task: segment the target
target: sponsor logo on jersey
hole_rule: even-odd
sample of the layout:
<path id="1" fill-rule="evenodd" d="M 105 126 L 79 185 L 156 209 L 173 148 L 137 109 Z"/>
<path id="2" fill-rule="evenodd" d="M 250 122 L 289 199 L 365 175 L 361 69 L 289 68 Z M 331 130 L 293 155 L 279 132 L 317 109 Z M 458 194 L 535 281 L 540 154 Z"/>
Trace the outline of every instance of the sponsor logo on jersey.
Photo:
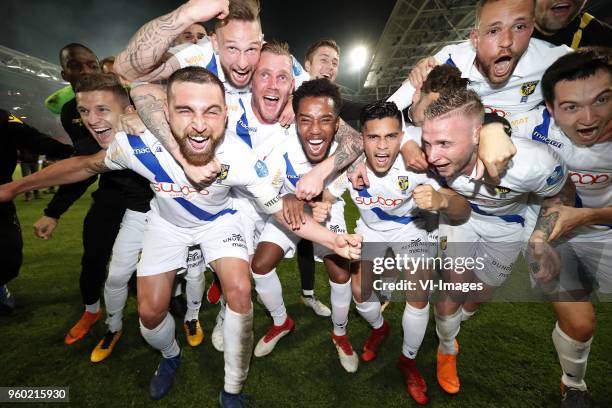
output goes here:
<path id="1" fill-rule="evenodd" d="M 610 182 L 610 174 L 600 173 L 601 174 L 586 173 L 570 172 L 570 177 L 573 183 L 577 185 L 592 185 L 608 183 Z"/>
<path id="2" fill-rule="evenodd" d="M 209 193 L 208 189 L 199 190 L 187 185 L 181 185 L 173 183 L 162 182 L 160 183 L 152 183 L 153 190 L 157 193 L 165 193 L 173 197 L 179 197 L 188 196 L 194 194 L 208 195 Z"/>
<path id="3" fill-rule="evenodd" d="M 18 123 L 23 124 L 23 123 L 20 119 L 16 117 L 12 114 L 9 113 L 8 120 L 9 123 Z"/>
<path id="4" fill-rule="evenodd" d="M 185 58 L 186 65 L 195 65 L 199 62 L 205 59 L 203 54 L 198 54 L 193 56 Z"/>
<path id="5" fill-rule="evenodd" d="M 245 123 L 241 120 L 243 119 L 238 119 L 238 123 L 242 128 L 247 130 L 250 134 L 250 132 L 257 133 L 257 127 L 248 126 L 248 123 Z"/>
<path id="6" fill-rule="evenodd" d="M 538 130 L 534 130 L 532 134 L 532 139 L 542 143 L 545 143 L 559 149 L 563 146 L 563 143 L 555 140 L 550 139 L 546 136 L 540 133 Z"/>
<path id="7" fill-rule="evenodd" d="M 371 197 L 366 197 L 358 196 L 354 198 L 357 205 L 370 206 L 396 207 L 402 203 L 405 200 L 400 198 L 401 199 L 386 198 L 381 196 Z"/>
<path id="8" fill-rule="evenodd" d="M 446 250 L 447 248 L 447 236 L 441 236 L 439 239 L 440 244 L 440 248 L 443 250 Z"/>
<path id="9" fill-rule="evenodd" d="M 552 174 L 546 179 L 547 184 L 551 186 L 558 183 L 563 177 L 563 175 L 564 175 L 562 166 L 558 165 L 554 170 Z"/>
<path id="10" fill-rule="evenodd" d="M 490 113 L 494 113 L 498 115 L 498 116 L 505 117 L 507 116 L 507 114 L 504 110 L 489 106 L 486 106 L 485 108 L 485 112 Z"/>
<path id="11" fill-rule="evenodd" d="M 511 125 L 514 126 L 515 126 L 528 123 L 528 117 L 520 117 L 522 118 L 518 118 L 511 121 Z"/>
<path id="12" fill-rule="evenodd" d="M 410 185 L 408 176 L 398 176 L 397 185 L 399 189 L 403 192 L 406 192 Z"/>
<path id="13" fill-rule="evenodd" d="M 255 171 L 259 178 L 267 177 L 269 173 L 267 167 L 263 161 L 259 160 L 258 159 L 254 166 Z"/>
<path id="14" fill-rule="evenodd" d="M 141 155 L 150 153 L 150 149 L 147 147 L 143 148 L 134 148 L 133 151 L 135 155 Z"/>

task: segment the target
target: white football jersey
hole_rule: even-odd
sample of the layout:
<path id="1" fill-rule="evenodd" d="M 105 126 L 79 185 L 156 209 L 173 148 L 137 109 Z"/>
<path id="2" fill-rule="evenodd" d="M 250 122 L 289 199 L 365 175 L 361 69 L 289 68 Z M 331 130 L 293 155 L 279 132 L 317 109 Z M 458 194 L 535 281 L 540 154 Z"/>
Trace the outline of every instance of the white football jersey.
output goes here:
<path id="1" fill-rule="evenodd" d="M 232 131 L 247 145 L 254 151 L 260 160 L 264 160 L 276 146 L 278 146 L 290 137 L 295 135 L 295 124 L 285 128 L 278 123 L 272 124 L 261 124 L 255 115 L 251 103 L 252 93 L 238 95 L 226 95 L 226 103 L 228 107 L 228 121 L 227 128 Z"/>
<path id="2" fill-rule="evenodd" d="M 352 200 L 358 208 L 362 222 L 370 229 L 378 231 L 388 231 L 401 228 L 417 219 L 419 210 L 414 201 L 412 194 L 416 186 L 424 184 L 432 185 L 435 190 L 441 188 L 436 180 L 426 174 L 416 173 L 406 170 L 402 159 L 399 154 L 393 165 L 383 177 L 379 176 L 366 166 L 367 177 L 370 183 L 369 187 L 357 190 L 353 188 L 345 172 L 336 178 L 327 188 L 332 195 L 339 198 L 348 189 Z"/>
<path id="3" fill-rule="evenodd" d="M 612 206 L 612 142 L 606 142 L 593 145 L 591 147 L 575 145 L 571 140 L 557 125 L 547 109 L 542 107 L 536 110 L 520 115 L 510 117 L 513 138 L 517 137 L 530 139 L 546 144 L 560 156 L 566 163 L 570 177 L 577 188 L 576 207 L 599 208 Z"/>
<path id="4" fill-rule="evenodd" d="M 462 175 L 444 179 L 446 184 L 469 201 L 472 208 L 472 217 L 485 221 L 497 218 L 507 222 L 516 222 L 523 225 L 529 192 L 539 197 L 550 197 L 560 192 L 567 178 L 567 169 L 561 158 L 544 144 L 525 139 L 516 139 L 514 142 L 517 152 L 509 164 L 508 169 L 502 177 L 498 186 L 489 185 L 482 180 L 474 179 L 476 168 L 470 176 Z"/>
<path id="5" fill-rule="evenodd" d="M 556 46 L 544 41 L 532 38 L 527 49 L 520 59 L 509 79 L 502 87 L 491 85 L 475 66 L 476 52 L 470 41 L 447 45 L 433 56 L 439 63 L 456 66 L 462 73 L 462 77 L 469 79 L 469 87 L 479 94 L 485 107 L 488 112 L 494 112 L 502 116 L 528 111 L 542 103 L 541 80 L 544 71 L 561 56 L 573 50 L 565 45 Z M 408 82 L 401 86 L 390 99 L 396 103 L 401 110 L 412 104 L 412 96 L 414 89 Z"/>
<path id="6" fill-rule="evenodd" d="M 275 148 L 266 159 L 265 162 L 269 170 L 271 179 L 274 186 L 281 189 L 281 195 L 291 194 L 295 193 L 297 184 L 301 177 L 312 170 L 314 166 L 308 159 L 303 150 L 297 134 L 293 134 L 280 145 Z M 328 155 L 332 155 L 337 146 L 336 142 L 332 142 Z"/>
<path id="7" fill-rule="evenodd" d="M 106 152 L 105 165 L 112 170 L 130 169 L 148 179 L 155 194 L 151 204 L 151 210 L 173 225 L 186 228 L 199 226 L 217 219 L 227 213 L 236 213 L 229 191 L 235 187 L 244 187 L 249 191 L 261 207 L 271 214 L 283 208 L 278 193 L 272 186 L 269 180 L 266 166 L 233 132 L 227 131 L 224 138 L 215 151 L 215 155 L 221 164 L 222 170 L 216 181 L 206 188 L 200 191 L 192 187 L 181 167 L 149 131 L 140 136 L 129 135 L 122 132 L 118 133 Z"/>

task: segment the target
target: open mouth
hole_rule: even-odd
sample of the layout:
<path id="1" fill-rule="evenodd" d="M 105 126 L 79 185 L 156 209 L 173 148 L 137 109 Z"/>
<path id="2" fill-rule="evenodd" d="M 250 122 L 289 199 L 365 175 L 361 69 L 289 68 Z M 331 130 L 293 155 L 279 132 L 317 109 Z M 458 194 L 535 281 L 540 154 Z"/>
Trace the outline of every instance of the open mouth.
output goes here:
<path id="1" fill-rule="evenodd" d="M 378 167 L 384 167 L 388 162 L 390 158 L 391 157 L 387 154 L 383 153 L 380 153 L 375 155 L 375 162 Z"/>
<path id="2" fill-rule="evenodd" d="M 494 61 L 493 66 L 493 72 L 496 77 L 503 77 L 508 76 L 512 67 L 512 61 L 513 59 L 511 55 L 504 55 Z"/>
<path id="3" fill-rule="evenodd" d="M 112 136 L 112 128 L 108 127 L 103 127 L 105 128 L 92 128 L 96 135 L 96 138 L 101 141 L 108 141 Z"/>
<path id="4" fill-rule="evenodd" d="M 232 72 L 235 81 L 239 83 L 247 82 L 249 79 L 250 74 L 250 70 L 239 70 L 233 69 Z"/>
<path id="5" fill-rule="evenodd" d="M 450 169 L 450 163 L 446 163 L 448 164 L 439 165 L 435 165 L 435 167 L 437 171 L 440 175 L 443 175 L 447 173 Z"/>
<path id="6" fill-rule="evenodd" d="M 328 79 L 328 81 L 331 77 L 331 75 L 327 74 L 321 73 L 319 77 L 322 78 Z"/>
<path id="7" fill-rule="evenodd" d="M 307 141 L 309 148 L 309 149 L 313 155 L 318 155 L 322 152 L 324 145 L 324 140 L 322 139 L 311 139 Z"/>
<path id="8" fill-rule="evenodd" d="M 210 137 L 199 135 L 190 135 L 187 140 L 189 144 L 193 151 L 198 152 L 206 151 L 205 150 L 208 145 L 210 138 Z"/>
<path id="9" fill-rule="evenodd" d="M 553 5 L 550 9 L 554 15 L 559 16 L 566 16 L 571 11 L 572 7 L 572 3 L 568 2 L 561 2 L 563 3 L 558 3 Z"/>
<path id="10" fill-rule="evenodd" d="M 264 106 L 272 108 L 274 108 L 277 106 L 280 99 L 278 96 L 274 95 L 264 95 L 263 98 Z"/>
<path id="11" fill-rule="evenodd" d="M 577 128 L 577 133 L 578 133 L 583 141 L 587 142 L 593 140 L 597 137 L 599 127 L 597 126 L 591 126 L 593 127 L 589 127 L 578 129 Z"/>

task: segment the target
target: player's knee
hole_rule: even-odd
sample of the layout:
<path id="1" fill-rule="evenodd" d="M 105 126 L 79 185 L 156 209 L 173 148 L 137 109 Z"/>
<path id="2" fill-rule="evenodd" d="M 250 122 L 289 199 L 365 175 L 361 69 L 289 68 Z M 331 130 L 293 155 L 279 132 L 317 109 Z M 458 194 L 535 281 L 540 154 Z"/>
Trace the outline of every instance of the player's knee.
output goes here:
<path id="1" fill-rule="evenodd" d="M 270 272 L 273 268 L 273 266 L 271 265 L 265 260 L 259 257 L 254 257 L 252 261 L 251 262 L 251 270 L 252 270 L 254 274 L 260 275 L 264 275 Z"/>
<path id="2" fill-rule="evenodd" d="M 144 327 L 148 329 L 153 329 L 159 325 L 163 321 L 166 316 L 167 312 L 167 307 L 163 307 L 160 305 L 156 305 L 152 303 L 149 302 L 145 303 L 139 303 L 138 311 L 140 319 Z"/>
<path id="3" fill-rule="evenodd" d="M 568 319 L 563 319 L 560 321 L 560 325 L 563 331 L 569 336 L 574 339 L 578 341 L 585 342 L 589 340 L 593 335 L 595 328 L 595 315 L 589 316 L 574 316 Z"/>
<path id="4" fill-rule="evenodd" d="M 226 301 L 231 309 L 238 313 L 246 313 L 250 310 L 251 304 L 251 284 L 250 279 L 242 279 L 233 282 L 227 285 L 223 288 Z"/>
<path id="5" fill-rule="evenodd" d="M 329 273 L 329 277 L 332 282 L 339 284 L 344 284 L 348 282 L 350 277 L 350 274 L 346 271 L 331 271 L 330 269 Z"/>

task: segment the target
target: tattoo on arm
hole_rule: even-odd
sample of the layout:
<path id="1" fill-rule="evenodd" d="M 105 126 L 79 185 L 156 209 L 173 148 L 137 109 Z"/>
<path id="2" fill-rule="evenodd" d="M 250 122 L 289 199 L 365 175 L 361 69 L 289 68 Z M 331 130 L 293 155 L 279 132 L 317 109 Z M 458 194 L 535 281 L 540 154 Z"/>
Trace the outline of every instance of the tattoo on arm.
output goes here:
<path id="1" fill-rule="evenodd" d="M 105 164 L 106 150 L 102 150 L 93 156 L 92 156 L 88 166 L 87 170 L 93 174 L 98 174 L 110 171 L 110 170 Z"/>
<path id="2" fill-rule="evenodd" d="M 355 130 L 343 121 L 341 121 L 340 125 L 335 137 L 338 144 L 338 147 L 334 155 L 334 171 L 338 172 L 345 168 L 350 164 L 354 162 L 363 151 L 362 139 L 360 133 Z"/>
<path id="3" fill-rule="evenodd" d="M 366 157 L 365 158 L 365 153 L 361 153 L 356 160 L 349 164 L 347 171 L 349 174 L 354 172 L 356 168 L 359 164 L 364 162 Z"/>
<path id="4" fill-rule="evenodd" d="M 165 115 L 164 108 L 164 101 L 160 93 L 156 92 L 152 89 L 148 92 L 149 88 L 142 94 L 142 89 L 133 95 L 133 100 L 138 113 L 146 127 L 163 145 L 169 151 L 174 151 L 178 146 L 173 136 Z M 149 87 L 155 87 L 160 90 L 159 85 L 143 85 Z"/>
<path id="5" fill-rule="evenodd" d="M 142 26 L 131 39 L 126 49 L 117 56 L 116 64 L 119 74 L 129 79 L 136 79 L 148 73 L 158 65 L 167 50 L 176 37 L 186 28 L 185 20 L 180 18 L 185 8 L 185 4 L 174 11 L 166 15 L 160 17 Z"/>
<path id="6" fill-rule="evenodd" d="M 574 183 L 568 178 L 566 181 L 564 186 L 560 192 L 554 196 L 544 199 L 536 224 L 534 231 L 540 231 L 544 234 L 544 239 L 548 239 L 559 217 L 559 212 L 551 212 L 547 215 L 543 215 L 552 207 L 562 205 L 574 207 L 575 203 L 576 192 Z"/>

